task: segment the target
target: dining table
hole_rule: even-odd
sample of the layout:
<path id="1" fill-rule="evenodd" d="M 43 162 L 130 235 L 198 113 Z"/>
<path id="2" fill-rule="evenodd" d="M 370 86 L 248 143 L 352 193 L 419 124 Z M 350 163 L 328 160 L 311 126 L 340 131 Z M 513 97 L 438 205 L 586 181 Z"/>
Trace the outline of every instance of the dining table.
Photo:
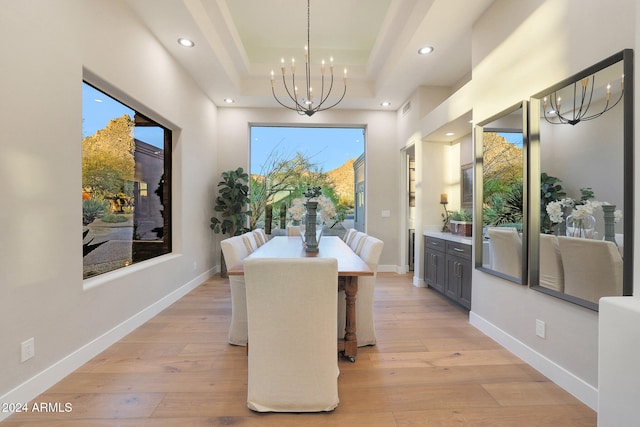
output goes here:
<path id="1" fill-rule="evenodd" d="M 322 236 L 319 243 L 317 252 L 306 252 L 300 236 L 275 236 L 259 247 L 245 258 L 336 258 L 338 266 L 338 282 L 337 291 L 345 291 L 346 311 L 345 337 L 338 339 L 338 351 L 351 362 L 355 362 L 357 353 L 356 297 L 358 288 L 358 276 L 371 276 L 375 274 L 364 261 L 338 236 Z M 243 264 L 230 266 L 226 272 L 230 275 L 244 275 Z"/>

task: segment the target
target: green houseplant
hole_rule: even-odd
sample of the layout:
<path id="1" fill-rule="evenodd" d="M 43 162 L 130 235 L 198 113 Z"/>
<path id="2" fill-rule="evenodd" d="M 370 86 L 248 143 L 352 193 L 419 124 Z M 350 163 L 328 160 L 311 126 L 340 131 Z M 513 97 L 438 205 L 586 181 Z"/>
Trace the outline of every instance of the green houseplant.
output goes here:
<path id="1" fill-rule="evenodd" d="M 211 217 L 211 221 L 210 228 L 217 234 L 221 233 L 230 236 L 240 235 L 249 230 L 246 226 L 248 216 L 252 213 L 247 208 L 249 201 L 249 188 L 247 184 L 249 180 L 248 174 L 240 167 L 235 170 L 224 171 L 221 175 L 222 180 L 218 183 L 219 193 L 215 200 L 214 211 L 218 214 Z M 226 266 L 223 257 L 221 253 L 221 275 L 226 278 Z"/>
<path id="2" fill-rule="evenodd" d="M 451 231 L 453 234 L 465 236 L 472 236 L 472 222 L 473 218 L 472 213 L 466 210 L 460 209 L 462 210 L 452 211 L 450 214 L 450 219 Z"/>

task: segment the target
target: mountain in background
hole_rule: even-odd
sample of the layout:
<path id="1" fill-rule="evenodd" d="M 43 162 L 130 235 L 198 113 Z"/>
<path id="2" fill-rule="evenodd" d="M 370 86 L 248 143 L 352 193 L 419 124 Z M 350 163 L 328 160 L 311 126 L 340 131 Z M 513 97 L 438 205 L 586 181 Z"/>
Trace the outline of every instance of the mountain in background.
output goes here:
<path id="1" fill-rule="evenodd" d="M 348 201 L 353 205 L 354 195 L 354 171 L 353 164 L 356 159 L 350 159 L 338 168 L 325 172 L 328 178 L 333 183 L 336 195 L 342 200 Z"/>

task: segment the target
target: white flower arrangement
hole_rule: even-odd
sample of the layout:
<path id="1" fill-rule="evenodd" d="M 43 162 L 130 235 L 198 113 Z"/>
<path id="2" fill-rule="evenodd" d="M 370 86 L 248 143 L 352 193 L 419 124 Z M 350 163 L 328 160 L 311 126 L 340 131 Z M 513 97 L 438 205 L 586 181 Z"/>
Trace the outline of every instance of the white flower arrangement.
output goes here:
<path id="1" fill-rule="evenodd" d="M 566 198 L 548 203 L 546 209 L 550 219 L 553 223 L 559 223 L 563 221 L 563 208 L 568 207 L 574 208 L 572 214 L 575 219 L 584 219 L 588 215 L 592 215 L 595 210 L 599 209 L 604 205 L 608 205 L 611 203 L 605 202 L 601 202 L 593 200 L 587 200 L 581 204 L 570 198 Z M 617 222 L 622 218 L 622 213 L 619 209 L 614 212 L 614 221 Z"/>
<path id="2" fill-rule="evenodd" d="M 306 210 L 305 206 L 306 200 L 313 201 L 318 203 L 320 217 L 323 223 L 328 221 L 335 217 L 337 213 L 335 206 L 331 199 L 329 197 L 322 195 L 317 196 L 306 199 L 303 198 L 296 198 L 291 201 L 291 206 L 288 210 L 288 214 L 291 219 L 295 221 L 301 221 Z"/>
<path id="3" fill-rule="evenodd" d="M 328 221 L 332 219 L 336 214 L 336 209 L 331 199 L 326 196 L 322 195 L 316 198 L 310 200 L 316 200 L 321 209 L 320 210 L 321 219 L 323 223 Z"/>
<path id="4" fill-rule="evenodd" d="M 288 211 L 290 218 L 295 221 L 301 221 L 306 210 L 304 204 L 304 199 L 300 198 L 296 198 L 292 200 L 291 206 Z"/>

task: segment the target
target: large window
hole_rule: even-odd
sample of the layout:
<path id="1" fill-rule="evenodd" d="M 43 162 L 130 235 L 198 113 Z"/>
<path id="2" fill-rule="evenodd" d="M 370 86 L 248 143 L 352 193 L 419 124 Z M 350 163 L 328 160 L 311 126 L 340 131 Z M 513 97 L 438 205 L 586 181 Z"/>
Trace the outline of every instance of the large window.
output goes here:
<path id="1" fill-rule="evenodd" d="M 336 216 L 325 224 L 326 234 L 354 226 L 354 161 L 359 160 L 364 161 L 365 132 L 363 127 L 298 127 L 276 126 L 251 126 L 251 156 L 250 160 L 251 182 L 250 187 L 251 213 L 250 228 L 264 227 L 268 230 L 282 229 L 296 220 L 291 209 L 293 201 L 302 197 L 307 188 L 318 186 L 322 188 L 322 193 L 332 200 L 337 212 Z"/>
<path id="2" fill-rule="evenodd" d="M 82 184 L 83 238 L 83 278 L 87 278 L 171 252 L 171 131 L 87 83 L 83 81 Z"/>

